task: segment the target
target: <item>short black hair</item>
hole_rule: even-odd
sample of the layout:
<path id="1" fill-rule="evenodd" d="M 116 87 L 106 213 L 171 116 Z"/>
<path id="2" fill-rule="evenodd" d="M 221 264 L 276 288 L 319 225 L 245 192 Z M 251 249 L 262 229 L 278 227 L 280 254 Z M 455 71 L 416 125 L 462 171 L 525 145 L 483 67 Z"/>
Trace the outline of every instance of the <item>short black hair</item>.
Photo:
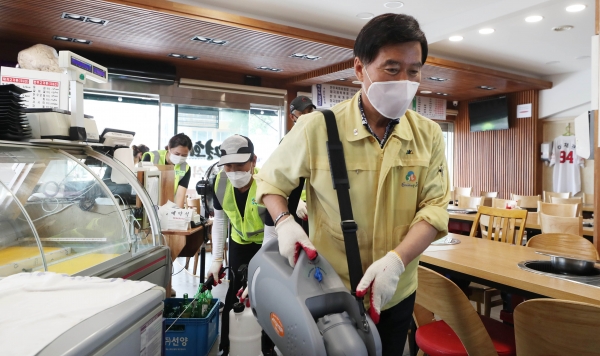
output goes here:
<path id="1" fill-rule="evenodd" d="M 377 56 L 381 48 L 390 45 L 416 41 L 421 44 L 422 54 L 422 64 L 425 63 L 428 53 L 428 44 L 424 33 L 420 28 L 418 21 L 411 15 L 386 13 L 378 16 L 370 20 L 361 30 L 356 39 L 354 47 L 354 55 L 359 58 L 364 65 L 370 64 Z"/>
<path id="2" fill-rule="evenodd" d="M 190 138 L 186 135 L 183 133 L 179 133 L 170 139 L 168 144 L 168 148 L 174 148 L 179 146 L 183 146 L 189 148 L 187 149 L 192 150 L 192 142 Z"/>

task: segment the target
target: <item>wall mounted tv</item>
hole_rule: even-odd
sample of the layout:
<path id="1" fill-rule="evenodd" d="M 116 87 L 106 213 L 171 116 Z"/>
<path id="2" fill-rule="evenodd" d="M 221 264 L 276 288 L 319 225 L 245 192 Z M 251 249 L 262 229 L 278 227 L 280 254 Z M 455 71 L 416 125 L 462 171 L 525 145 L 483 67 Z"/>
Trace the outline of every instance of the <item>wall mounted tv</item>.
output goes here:
<path id="1" fill-rule="evenodd" d="M 509 129 L 508 112 L 508 102 L 506 96 L 496 98 L 472 102 L 468 104 L 470 127 L 470 132 L 476 132 L 498 130 L 504 130 Z"/>

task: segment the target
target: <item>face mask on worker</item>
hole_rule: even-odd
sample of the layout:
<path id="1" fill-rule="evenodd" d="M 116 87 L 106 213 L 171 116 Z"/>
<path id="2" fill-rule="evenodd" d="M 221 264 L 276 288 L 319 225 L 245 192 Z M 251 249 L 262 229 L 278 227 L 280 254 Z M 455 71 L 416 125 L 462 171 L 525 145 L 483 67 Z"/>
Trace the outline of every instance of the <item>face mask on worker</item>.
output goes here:
<path id="1" fill-rule="evenodd" d="M 252 177 L 253 167 L 248 171 L 240 171 L 226 172 L 228 178 L 232 185 L 236 188 L 242 188 L 246 186 L 250 181 Z"/>
<path id="2" fill-rule="evenodd" d="M 186 163 L 187 157 L 183 156 L 175 155 L 171 153 L 170 154 L 169 158 L 171 162 L 172 163 L 175 165 L 180 164 Z"/>
<path id="3" fill-rule="evenodd" d="M 367 77 L 371 83 L 366 93 L 369 101 L 378 112 L 383 116 L 390 119 L 394 119 L 399 118 L 404 115 L 411 103 L 416 93 L 420 83 L 407 80 L 394 81 L 374 82 L 371 79 L 365 66 L 365 72 Z M 364 82 L 363 84 L 363 91 L 365 91 Z"/>

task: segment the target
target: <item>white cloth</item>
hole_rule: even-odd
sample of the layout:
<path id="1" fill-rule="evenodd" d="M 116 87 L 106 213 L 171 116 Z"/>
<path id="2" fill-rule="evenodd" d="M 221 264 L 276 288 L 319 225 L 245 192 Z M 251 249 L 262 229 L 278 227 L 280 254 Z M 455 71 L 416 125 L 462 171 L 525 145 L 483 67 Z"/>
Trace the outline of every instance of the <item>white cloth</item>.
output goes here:
<path id="1" fill-rule="evenodd" d="M 296 214 L 300 219 L 307 220 L 308 218 L 307 206 L 305 202 L 301 199 L 300 199 L 297 207 Z"/>
<path id="2" fill-rule="evenodd" d="M 81 322 L 100 312 L 117 305 L 154 287 L 153 283 L 118 279 L 103 279 L 95 277 L 76 277 L 48 272 L 37 272 L 16 274 L 0 280 L 0 336 L 1 354 L 5 356 L 19 356 L 34 355 L 62 334 Z"/>
<path id="3" fill-rule="evenodd" d="M 550 163 L 550 166 L 554 166 L 553 179 L 553 192 L 569 192 L 573 195 L 577 194 L 581 189 L 580 165 L 582 168 L 584 164 L 583 158 L 576 155 L 576 136 L 559 136 L 554 140 Z"/>
<path id="4" fill-rule="evenodd" d="M 357 295 L 360 297 L 364 296 L 369 288 L 371 288 L 369 313 L 373 321 L 378 324 L 381 310 L 393 297 L 397 288 L 400 276 L 404 272 L 405 268 L 403 262 L 397 253 L 390 251 L 383 257 L 372 264 L 366 271 L 357 288 Z"/>
<path id="5" fill-rule="evenodd" d="M 213 261 L 223 261 L 224 242 L 227 238 L 227 229 L 229 224 L 229 220 L 227 216 L 223 210 L 214 209 L 214 214 L 212 230 L 212 249 Z"/>

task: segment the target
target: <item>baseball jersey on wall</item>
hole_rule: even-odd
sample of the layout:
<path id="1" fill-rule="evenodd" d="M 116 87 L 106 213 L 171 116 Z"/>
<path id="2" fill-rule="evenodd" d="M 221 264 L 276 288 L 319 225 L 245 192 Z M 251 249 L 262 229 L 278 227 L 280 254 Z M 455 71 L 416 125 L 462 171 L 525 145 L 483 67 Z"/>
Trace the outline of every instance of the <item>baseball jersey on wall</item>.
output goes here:
<path id="1" fill-rule="evenodd" d="M 583 159 L 576 155 L 576 140 L 575 136 L 558 136 L 553 142 L 553 148 L 550 162 L 550 166 L 554 166 L 553 179 L 553 192 L 569 192 L 573 195 L 577 194 L 581 189 L 581 185 L 580 166 L 583 167 Z"/>

